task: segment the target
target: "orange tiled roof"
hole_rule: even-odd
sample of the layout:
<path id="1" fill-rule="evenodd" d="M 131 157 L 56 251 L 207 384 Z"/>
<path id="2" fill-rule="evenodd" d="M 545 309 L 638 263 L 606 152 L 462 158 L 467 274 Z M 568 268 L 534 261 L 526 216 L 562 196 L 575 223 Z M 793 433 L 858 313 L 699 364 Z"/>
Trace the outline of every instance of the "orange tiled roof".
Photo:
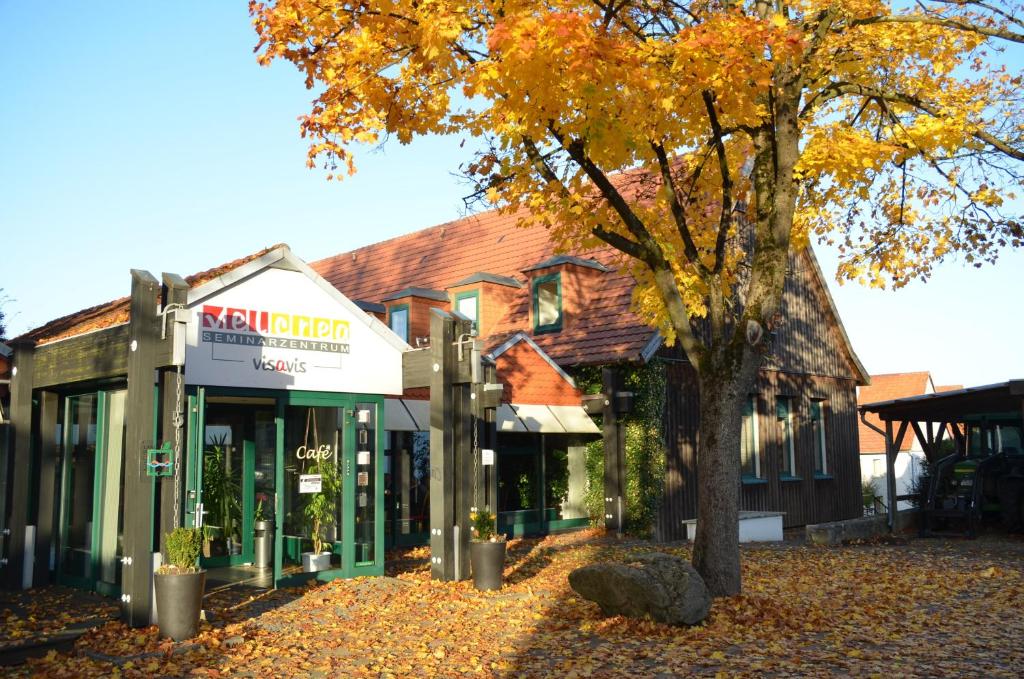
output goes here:
<path id="1" fill-rule="evenodd" d="M 542 227 L 518 228 L 516 215 L 505 215 L 492 211 L 443 224 L 337 255 L 312 263 L 312 268 L 352 300 L 379 301 L 388 295 L 406 288 L 419 287 L 443 290 L 479 271 L 526 281 L 523 270 L 555 255 L 547 230 Z M 526 331 L 548 355 L 561 365 L 596 364 L 636 359 L 655 333 L 629 309 L 635 281 L 618 266 L 620 255 L 610 248 L 573 253 L 594 259 L 613 270 L 602 276 L 587 302 L 588 312 L 563 331 L 532 336 L 529 318 L 530 290 L 527 285 L 517 291 L 503 319 L 499 321 L 487 343 L 489 349 L 516 332 Z"/>
<path id="2" fill-rule="evenodd" d="M 935 389 L 936 393 L 940 393 L 954 391 L 958 391 L 963 389 L 965 385 L 959 384 L 955 384 L 953 385 L 948 385 L 936 386 Z"/>
<path id="3" fill-rule="evenodd" d="M 106 303 L 85 309 L 51 321 L 18 337 L 17 340 L 32 340 L 41 345 L 82 334 L 88 332 L 118 325 L 128 322 L 130 317 L 130 298 L 126 296 Z M 283 245 L 277 244 L 246 256 L 207 270 L 199 272 L 185 278 L 190 287 L 196 287 L 210 281 Z"/>
<path id="4" fill-rule="evenodd" d="M 931 381 L 930 372 L 917 372 L 871 375 L 871 385 L 858 387 L 858 405 L 885 401 L 930 393 L 929 388 Z M 876 454 L 885 452 L 885 437 L 859 421 L 860 454 Z M 904 438 L 900 451 L 909 451 L 915 439 L 912 430 Z M 865 418 L 877 427 L 884 429 L 884 424 L 875 413 L 868 413 Z"/>

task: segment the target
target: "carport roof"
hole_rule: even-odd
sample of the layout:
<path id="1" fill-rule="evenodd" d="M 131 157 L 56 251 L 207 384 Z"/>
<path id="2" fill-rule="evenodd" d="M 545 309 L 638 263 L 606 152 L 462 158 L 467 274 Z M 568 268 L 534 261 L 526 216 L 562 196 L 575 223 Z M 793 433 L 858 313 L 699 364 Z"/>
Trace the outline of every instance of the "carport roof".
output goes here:
<path id="1" fill-rule="evenodd" d="M 881 420 L 916 422 L 961 422 L 984 415 L 1012 413 L 1017 416 L 1024 416 L 1024 378 L 1000 383 L 966 388 L 952 391 L 921 395 L 861 405 L 860 411 L 877 413 Z"/>

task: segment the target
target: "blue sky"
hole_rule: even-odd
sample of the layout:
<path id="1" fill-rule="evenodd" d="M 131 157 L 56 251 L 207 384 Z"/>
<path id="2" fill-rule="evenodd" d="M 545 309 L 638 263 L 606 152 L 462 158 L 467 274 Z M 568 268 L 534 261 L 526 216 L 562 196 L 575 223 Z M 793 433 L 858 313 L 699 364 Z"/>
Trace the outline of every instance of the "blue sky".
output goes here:
<path id="1" fill-rule="evenodd" d="M 0 0 L 0 235 L 0 286 L 8 298 L 9 334 L 17 334 L 63 314 L 127 294 L 130 267 L 190 274 L 278 242 L 287 242 L 301 258 L 312 260 L 462 216 L 465 187 L 452 175 L 460 162 L 459 138 L 419 140 L 406 148 L 396 143 L 358 155 L 359 174 L 338 184 L 305 167 L 305 143 L 299 138 L 296 118 L 308 110 L 310 97 L 299 74 L 287 63 L 260 69 L 252 53 L 255 39 L 244 2 L 180 2 L 22 3 Z M 1006 254 L 996 266 L 976 269 L 954 261 L 940 266 L 932 281 L 894 292 L 830 284 L 854 346 L 870 373 L 931 369 L 937 383 L 981 384 L 1024 376 L 1024 318 L 1020 296 L 1024 275 L 1024 253 Z M 817 250 L 827 276 L 836 269 L 833 253 Z"/>

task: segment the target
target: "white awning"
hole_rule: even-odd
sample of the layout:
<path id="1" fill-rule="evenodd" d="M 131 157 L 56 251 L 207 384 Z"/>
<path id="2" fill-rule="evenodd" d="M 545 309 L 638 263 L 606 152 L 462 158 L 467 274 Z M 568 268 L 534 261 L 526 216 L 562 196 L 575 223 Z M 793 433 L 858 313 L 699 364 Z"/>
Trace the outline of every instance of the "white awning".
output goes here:
<path id="1" fill-rule="evenodd" d="M 553 405 L 548 407 L 554 416 L 556 417 L 567 433 L 601 434 L 601 430 L 594 421 L 581 406 L 563 406 Z"/>
<path id="2" fill-rule="evenodd" d="M 581 406 L 553 406 L 533 404 L 501 404 L 497 409 L 497 432 L 502 433 L 588 434 L 601 434 L 600 429 Z M 428 400 L 399 399 L 385 399 L 385 426 L 388 431 L 429 431 L 430 419 L 430 404 Z"/>
<path id="3" fill-rule="evenodd" d="M 497 409 L 496 415 L 497 423 L 497 431 L 507 433 L 511 432 L 522 433 L 526 433 L 529 431 L 522 421 L 520 420 L 512 406 L 505 404 L 501 404 Z"/>
<path id="4" fill-rule="evenodd" d="M 430 425 L 430 404 L 429 400 L 402 399 L 402 402 L 409 412 L 417 426 L 417 431 L 429 431 Z"/>
<path id="5" fill-rule="evenodd" d="M 418 427 L 416 423 L 405 406 L 400 399 L 385 399 L 385 429 L 388 431 L 417 431 Z"/>

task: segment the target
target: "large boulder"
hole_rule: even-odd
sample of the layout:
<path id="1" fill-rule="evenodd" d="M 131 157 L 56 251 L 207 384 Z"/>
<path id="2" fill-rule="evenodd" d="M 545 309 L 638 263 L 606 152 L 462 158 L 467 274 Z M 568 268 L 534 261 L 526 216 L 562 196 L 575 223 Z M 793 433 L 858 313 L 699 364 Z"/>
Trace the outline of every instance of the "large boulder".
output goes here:
<path id="1" fill-rule="evenodd" d="M 569 574 L 569 584 L 581 597 L 596 602 L 604 614 L 641 618 L 649 617 L 656 621 L 673 625 L 695 625 L 704 620 L 709 611 L 712 599 L 702 578 L 686 560 L 664 553 L 653 552 L 639 555 L 624 563 L 598 563 L 578 568 Z"/>

